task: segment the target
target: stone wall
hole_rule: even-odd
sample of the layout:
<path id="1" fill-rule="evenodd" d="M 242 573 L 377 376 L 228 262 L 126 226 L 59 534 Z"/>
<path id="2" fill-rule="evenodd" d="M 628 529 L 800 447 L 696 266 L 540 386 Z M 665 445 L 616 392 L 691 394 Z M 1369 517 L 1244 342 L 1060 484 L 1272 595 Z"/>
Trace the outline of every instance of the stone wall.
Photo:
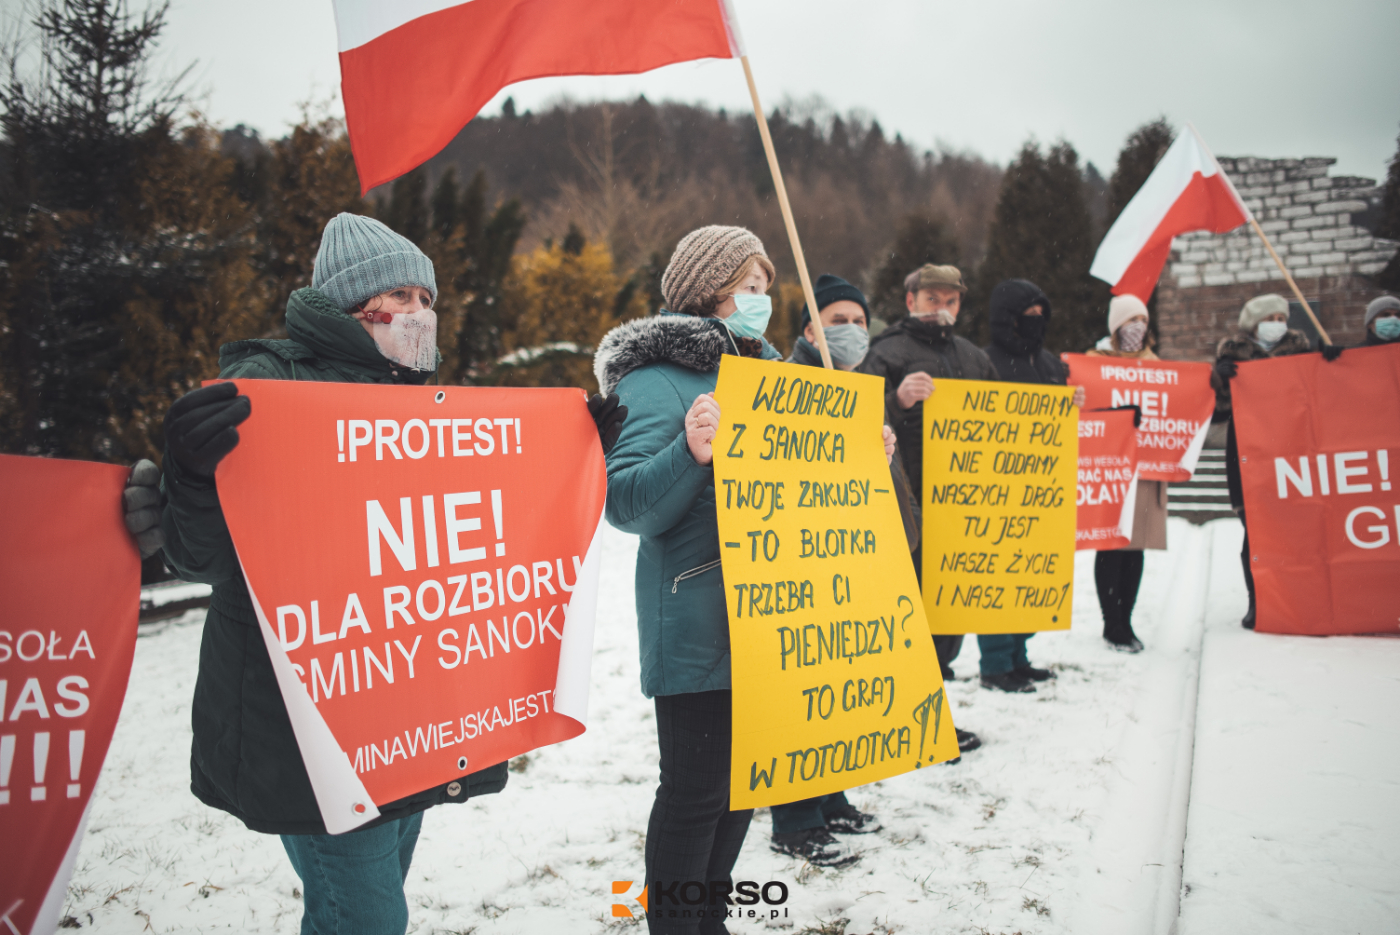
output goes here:
<path id="1" fill-rule="evenodd" d="M 1322 324 L 1336 344 L 1356 344 L 1362 339 L 1365 304 L 1383 292 L 1371 280 L 1400 249 L 1400 242 L 1373 237 L 1366 228 L 1356 223 L 1378 200 L 1380 193 L 1373 179 L 1328 176 L 1333 158 L 1268 159 L 1222 157 L 1218 161 L 1258 220 L 1306 298 L 1320 306 Z M 1161 355 L 1173 359 L 1213 359 L 1218 340 L 1235 331 L 1240 306 L 1255 295 L 1273 291 L 1295 301 L 1280 272 L 1250 225 L 1227 234 L 1194 233 L 1178 237 L 1155 296 Z"/>

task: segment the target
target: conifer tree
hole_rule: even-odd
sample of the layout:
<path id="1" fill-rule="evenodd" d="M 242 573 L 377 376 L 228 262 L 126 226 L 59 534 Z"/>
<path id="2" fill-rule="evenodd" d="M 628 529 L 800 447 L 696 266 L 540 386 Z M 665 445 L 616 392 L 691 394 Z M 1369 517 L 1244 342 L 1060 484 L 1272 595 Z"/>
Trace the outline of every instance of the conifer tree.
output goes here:
<path id="1" fill-rule="evenodd" d="M 1139 127 L 1129 136 L 1119 155 L 1116 167 L 1109 181 L 1107 213 L 1104 230 L 1111 226 L 1151 173 L 1175 138 L 1175 131 L 1163 116 Z"/>
<path id="2" fill-rule="evenodd" d="M 1053 352 L 1082 351 L 1091 346 L 1103 333 L 1103 315 L 1093 296 L 1093 285 L 1088 273 L 1095 246 L 1077 153 L 1069 143 L 1060 141 L 1043 154 L 1036 143 L 1029 141 L 1006 171 L 990 231 L 987 253 L 960 321 L 959 332 L 983 345 L 989 340 L 986 303 L 992 289 L 1004 279 L 1028 279 L 1045 291 L 1054 309 L 1044 345 Z"/>
<path id="3" fill-rule="evenodd" d="M 1389 164 L 1387 178 L 1384 184 L 1379 218 L 1374 233 L 1377 236 L 1400 240 L 1400 137 L 1397 137 L 1397 149 Z M 1383 289 L 1400 290 L 1400 253 L 1398 253 L 1376 277 L 1376 281 Z"/>
<path id="4" fill-rule="evenodd" d="M 870 282 L 868 298 L 874 314 L 890 323 L 907 315 L 904 282 L 908 275 L 927 263 L 960 266 L 961 262 L 958 244 L 943 217 L 936 214 L 917 212 L 906 215 L 900 222 L 897 234 Z M 966 281 L 968 271 L 963 271 Z"/>

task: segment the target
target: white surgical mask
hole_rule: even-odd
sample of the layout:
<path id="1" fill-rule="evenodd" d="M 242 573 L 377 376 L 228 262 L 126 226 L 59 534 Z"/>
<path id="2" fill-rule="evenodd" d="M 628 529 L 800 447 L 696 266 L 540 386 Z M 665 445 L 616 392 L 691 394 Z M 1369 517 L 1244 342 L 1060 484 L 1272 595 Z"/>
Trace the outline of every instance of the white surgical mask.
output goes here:
<path id="1" fill-rule="evenodd" d="M 1260 322 L 1256 329 L 1256 335 L 1259 343 L 1269 347 L 1275 345 L 1284 336 L 1288 329 L 1287 322 L 1271 321 Z"/>
<path id="2" fill-rule="evenodd" d="M 929 323 L 934 323 L 941 326 L 951 326 L 955 324 L 955 316 L 946 309 L 941 308 L 934 312 L 915 313 L 915 317 L 924 322 Z"/>
<path id="3" fill-rule="evenodd" d="M 394 314 L 374 313 L 370 329 L 370 333 L 380 353 L 389 360 L 414 370 L 423 371 L 436 370 L 437 360 L 436 332 L 437 318 L 433 309 L 422 309 L 414 312 Z"/>

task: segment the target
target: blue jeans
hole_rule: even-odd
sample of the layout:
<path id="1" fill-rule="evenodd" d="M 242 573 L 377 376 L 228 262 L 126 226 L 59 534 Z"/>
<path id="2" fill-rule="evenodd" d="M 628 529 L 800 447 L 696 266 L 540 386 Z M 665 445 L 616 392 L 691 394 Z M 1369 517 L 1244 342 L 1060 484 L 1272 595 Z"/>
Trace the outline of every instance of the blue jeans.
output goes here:
<path id="1" fill-rule="evenodd" d="M 848 803 L 843 791 L 780 805 L 771 806 L 771 812 L 774 834 L 790 833 L 824 827 L 827 823 L 823 811 L 835 809 Z"/>
<path id="2" fill-rule="evenodd" d="M 993 676 L 1000 675 L 1029 666 L 1025 642 L 1035 634 L 994 634 L 977 636 L 981 655 L 980 668 L 982 676 Z"/>
<path id="3" fill-rule="evenodd" d="M 408 909 L 403 888 L 421 826 L 422 812 L 368 829 L 337 835 L 281 835 L 282 843 L 303 885 L 304 910 L 300 935 L 404 935 L 408 924 Z"/>

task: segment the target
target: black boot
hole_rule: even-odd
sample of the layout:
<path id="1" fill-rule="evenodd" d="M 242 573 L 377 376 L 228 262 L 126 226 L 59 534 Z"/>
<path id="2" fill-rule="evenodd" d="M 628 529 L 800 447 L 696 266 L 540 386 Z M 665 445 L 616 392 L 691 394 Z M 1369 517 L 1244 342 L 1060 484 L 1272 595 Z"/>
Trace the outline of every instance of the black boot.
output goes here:
<path id="1" fill-rule="evenodd" d="M 1241 623 L 1242 627 L 1248 630 L 1254 630 L 1256 618 L 1256 603 L 1254 594 L 1251 589 L 1249 596 L 1249 604 L 1247 612 Z"/>

